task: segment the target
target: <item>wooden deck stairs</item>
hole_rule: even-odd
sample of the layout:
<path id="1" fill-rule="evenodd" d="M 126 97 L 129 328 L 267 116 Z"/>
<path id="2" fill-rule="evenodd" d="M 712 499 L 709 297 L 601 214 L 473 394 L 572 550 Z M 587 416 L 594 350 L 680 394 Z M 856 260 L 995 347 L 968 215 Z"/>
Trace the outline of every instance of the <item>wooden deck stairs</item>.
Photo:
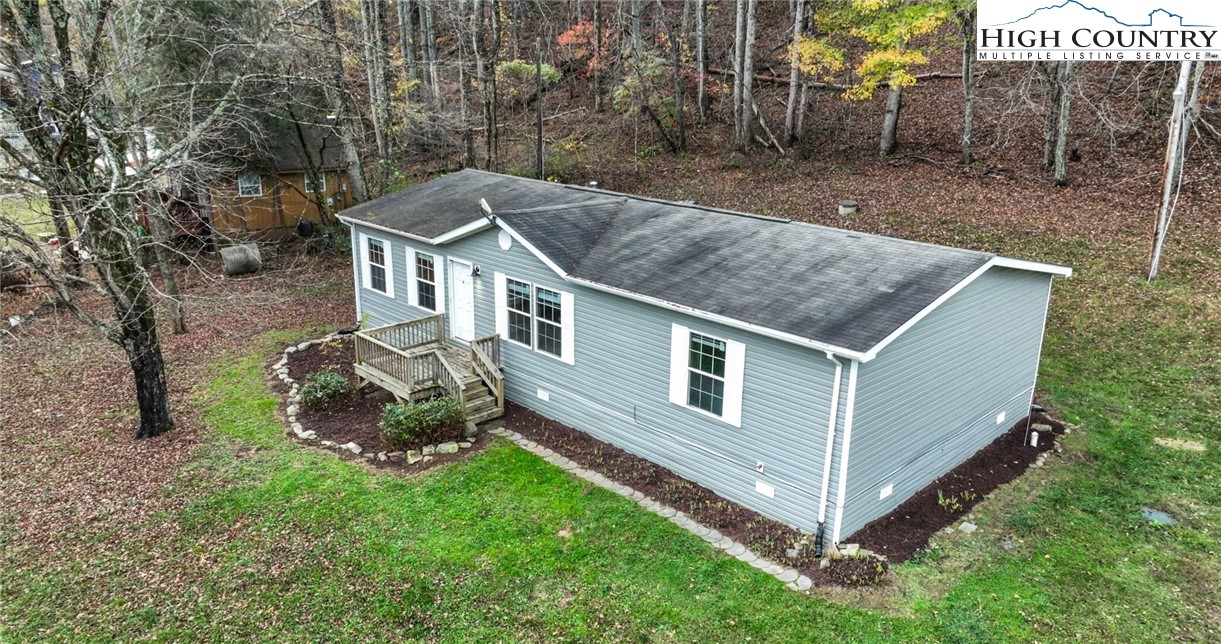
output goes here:
<path id="1" fill-rule="evenodd" d="M 501 369 L 499 335 L 494 335 L 472 341 L 467 348 L 450 345 L 445 338 L 445 314 L 439 314 L 425 318 L 355 332 L 355 370 L 362 384 L 372 383 L 392 393 L 397 400 L 418 400 L 439 394 L 456 398 L 466 411 L 467 420 L 477 424 L 502 416 L 504 412 L 504 378 Z"/>

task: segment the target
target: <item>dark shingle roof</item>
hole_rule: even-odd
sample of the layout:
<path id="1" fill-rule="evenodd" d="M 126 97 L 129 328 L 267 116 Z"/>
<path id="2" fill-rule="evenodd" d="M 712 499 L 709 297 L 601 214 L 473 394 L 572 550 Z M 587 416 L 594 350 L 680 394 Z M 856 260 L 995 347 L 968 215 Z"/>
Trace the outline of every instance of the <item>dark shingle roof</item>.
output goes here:
<path id="1" fill-rule="evenodd" d="M 466 170 L 351 208 L 342 215 L 430 239 L 480 218 L 479 198 L 485 198 L 500 219 L 570 276 L 704 311 L 852 351 L 864 353 L 995 256 L 988 254 L 806 224 L 470 170 Z"/>

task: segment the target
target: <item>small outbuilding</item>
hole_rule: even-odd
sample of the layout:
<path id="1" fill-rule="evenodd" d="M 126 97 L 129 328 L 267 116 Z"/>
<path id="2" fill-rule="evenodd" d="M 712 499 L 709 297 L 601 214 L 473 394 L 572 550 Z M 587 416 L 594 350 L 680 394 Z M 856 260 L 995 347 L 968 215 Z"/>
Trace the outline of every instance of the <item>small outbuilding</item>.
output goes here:
<path id="1" fill-rule="evenodd" d="M 384 352 L 398 351 L 410 361 L 422 329 L 449 346 L 469 350 L 470 364 L 448 364 L 446 382 L 463 382 L 519 404 L 659 464 L 752 510 L 839 543 L 981 449 L 1030 413 L 1053 276 L 1070 276 L 1070 268 L 754 215 L 467 169 L 345 210 L 339 218 L 351 226 L 357 315 L 365 321 L 382 365 L 396 364 Z M 445 359 L 435 350 L 401 377 L 426 380 L 423 369 Z M 371 378 L 394 379 L 369 358 L 357 358 Z"/>

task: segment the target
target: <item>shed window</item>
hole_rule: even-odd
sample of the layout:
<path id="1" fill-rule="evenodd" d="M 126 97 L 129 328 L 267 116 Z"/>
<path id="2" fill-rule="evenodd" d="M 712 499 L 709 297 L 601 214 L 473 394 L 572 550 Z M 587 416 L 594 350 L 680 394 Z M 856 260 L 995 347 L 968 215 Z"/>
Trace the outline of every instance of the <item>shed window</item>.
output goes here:
<path id="1" fill-rule="evenodd" d="M 361 234 L 360 239 L 361 266 L 362 284 L 364 288 L 382 293 L 390 297 L 394 296 L 392 267 L 389 242 Z"/>
<path id="2" fill-rule="evenodd" d="M 673 324 L 671 343 L 670 401 L 675 404 L 721 420 L 736 427 L 741 427 L 741 418 L 745 361 L 745 347 L 743 343 L 692 330 L 684 325 Z"/>
<path id="3" fill-rule="evenodd" d="M 304 188 L 307 193 L 320 193 L 326 191 L 326 177 L 324 173 L 319 173 L 317 176 L 319 180 L 316 184 L 310 174 L 306 173 L 304 176 Z"/>
<path id="4" fill-rule="evenodd" d="M 238 188 L 239 196 L 244 197 L 255 197 L 263 194 L 263 189 L 262 176 L 256 173 L 244 173 L 239 176 L 238 181 Z"/>
<path id="5" fill-rule="evenodd" d="M 496 273 L 496 298 L 497 332 L 510 341 L 559 359 L 570 364 L 575 364 L 574 347 L 574 336 L 573 297 L 571 293 L 554 290 Z"/>

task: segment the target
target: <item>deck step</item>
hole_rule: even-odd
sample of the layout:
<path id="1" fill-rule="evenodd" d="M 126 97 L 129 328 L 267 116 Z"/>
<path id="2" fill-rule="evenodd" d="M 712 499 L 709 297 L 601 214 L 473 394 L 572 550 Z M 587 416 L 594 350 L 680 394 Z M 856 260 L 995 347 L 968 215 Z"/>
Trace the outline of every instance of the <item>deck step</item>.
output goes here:
<path id="1" fill-rule="evenodd" d="M 497 406 L 496 398 L 489 395 L 476 398 L 467 398 L 466 403 L 466 410 L 468 415 L 475 414 L 489 408 L 493 408 Z"/>
<path id="2" fill-rule="evenodd" d="M 504 410 L 494 406 L 473 414 L 468 414 L 467 420 L 477 425 L 492 419 L 501 417 L 504 413 Z"/>

